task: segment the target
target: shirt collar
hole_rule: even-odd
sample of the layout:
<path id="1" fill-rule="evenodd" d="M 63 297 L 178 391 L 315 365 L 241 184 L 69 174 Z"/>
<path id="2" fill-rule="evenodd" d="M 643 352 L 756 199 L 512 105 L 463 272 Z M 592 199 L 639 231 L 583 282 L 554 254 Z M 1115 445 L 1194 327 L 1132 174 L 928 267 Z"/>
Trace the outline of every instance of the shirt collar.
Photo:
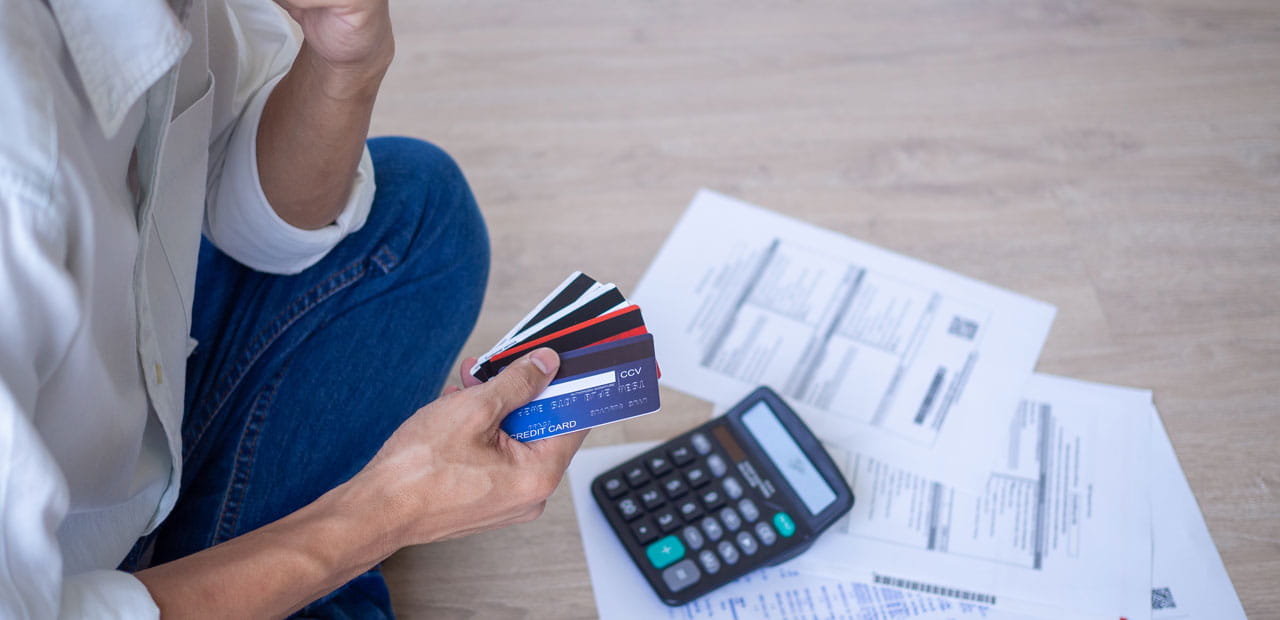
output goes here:
<path id="1" fill-rule="evenodd" d="M 105 135 L 114 137 L 134 103 L 181 59 L 191 42 L 191 37 L 165 0 L 48 0 L 50 8 L 58 24 L 72 61 L 83 85 L 85 94 Z"/>

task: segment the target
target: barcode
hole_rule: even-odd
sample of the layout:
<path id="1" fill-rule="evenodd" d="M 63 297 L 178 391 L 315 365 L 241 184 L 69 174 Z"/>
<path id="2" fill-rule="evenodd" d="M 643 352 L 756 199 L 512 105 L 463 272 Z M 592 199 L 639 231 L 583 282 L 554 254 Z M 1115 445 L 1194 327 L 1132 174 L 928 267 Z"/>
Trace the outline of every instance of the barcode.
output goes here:
<path id="1" fill-rule="evenodd" d="M 995 605 L 997 598 L 993 595 L 974 592 L 932 584 L 882 575 L 874 574 L 874 582 L 881 585 L 887 585 L 923 593 L 942 596 L 991 605 Z"/>

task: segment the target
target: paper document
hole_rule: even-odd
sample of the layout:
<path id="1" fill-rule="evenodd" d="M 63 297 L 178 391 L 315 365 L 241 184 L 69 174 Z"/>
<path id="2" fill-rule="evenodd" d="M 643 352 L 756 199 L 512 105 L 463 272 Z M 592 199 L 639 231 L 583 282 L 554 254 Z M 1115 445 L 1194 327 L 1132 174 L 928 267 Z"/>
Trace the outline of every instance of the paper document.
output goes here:
<path id="1" fill-rule="evenodd" d="M 793 568 L 797 561 L 762 569 L 679 608 L 664 605 L 652 590 L 613 533 L 590 493 L 590 484 L 596 475 L 654 446 L 652 442 L 585 449 L 577 453 L 569 470 L 570 483 L 600 620 L 670 619 L 675 620 L 709 619 L 740 620 L 758 619 L 795 620 L 818 618 L 845 618 L 863 620 L 913 619 L 930 620 L 958 620 L 966 618 L 1007 619 L 1023 617 L 1000 612 L 986 605 L 929 595 L 873 582 L 873 574 L 849 569 L 837 577 L 809 574 Z"/>
<path id="2" fill-rule="evenodd" d="M 963 448 L 982 455 L 996 441 L 982 414 L 990 409 L 1011 410 L 1022 382 L 1030 375 L 1052 322 L 1054 307 L 907 257 L 705 190 L 699 192 L 638 286 L 632 299 L 646 308 L 647 324 L 655 336 L 666 385 L 714 402 L 734 402 L 761 383 L 775 388 L 819 433 L 836 437 L 875 428 L 878 441 L 903 441 L 926 450 L 939 447 L 961 456 Z"/>
<path id="3" fill-rule="evenodd" d="M 991 433 L 1001 435 L 1003 449 L 989 454 L 986 488 L 976 493 L 919 472 L 916 463 L 881 444 L 826 444 L 845 474 L 856 498 L 853 510 L 830 534 L 831 540 L 809 554 L 810 561 L 866 567 L 887 578 L 956 590 L 973 600 L 1018 603 L 1011 608 L 1026 610 L 1044 606 L 1098 618 L 1150 618 L 1151 528 L 1148 453 L 1152 407 L 1149 392 L 1035 374 L 1027 383 L 1022 402 L 1007 413 L 982 416 Z M 935 458 L 948 462 L 953 455 L 935 450 Z"/>
<path id="4" fill-rule="evenodd" d="M 1153 570 L 1151 600 L 1153 620 L 1244 620 L 1246 616 L 1185 476 L 1177 460 L 1173 446 L 1158 416 L 1152 413 L 1152 464 L 1154 477 L 1151 489 L 1153 512 Z"/>

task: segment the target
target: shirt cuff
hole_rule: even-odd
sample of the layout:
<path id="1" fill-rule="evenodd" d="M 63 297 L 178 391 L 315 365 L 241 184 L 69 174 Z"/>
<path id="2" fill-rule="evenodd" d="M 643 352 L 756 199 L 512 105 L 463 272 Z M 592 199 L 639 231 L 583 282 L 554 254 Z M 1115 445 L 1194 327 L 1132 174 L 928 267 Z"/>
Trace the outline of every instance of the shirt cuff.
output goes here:
<path id="1" fill-rule="evenodd" d="M 101 618 L 138 619 L 159 618 L 159 609 L 143 583 L 132 575 L 121 571 L 99 570 L 64 577 L 59 615 L 62 618 Z"/>
<path id="2" fill-rule="evenodd" d="M 281 274 L 297 273 L 318 262 L 347 235 L 360 229 L 367 219 L 375 193 L 374 170 L 368 147 L 364 148 L 346 204 L 334 223 L 315 230 L 302 229 L 291 225 L 281 218 L 270 204 L 262 189 L 256 154 L 258 128 L 266 101 L 283 75 L 262 88 L 248 103 L 231 137 L 217 190 L 206 210 L 205 233 L 218 248 L 242 264 L 259 271 Z"/>

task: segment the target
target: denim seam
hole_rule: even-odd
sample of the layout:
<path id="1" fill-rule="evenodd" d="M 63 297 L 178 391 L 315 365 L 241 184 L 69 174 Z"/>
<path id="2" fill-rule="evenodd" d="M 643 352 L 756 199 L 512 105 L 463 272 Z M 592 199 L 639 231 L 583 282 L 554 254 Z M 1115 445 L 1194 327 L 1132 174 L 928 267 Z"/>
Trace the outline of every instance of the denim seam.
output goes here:
<path id="1" fill-rule="evenodd" d="M 268 384 L 255 400 L 253 408 L 245 423 L 237 447 L 234 463 L 215 525 L 210 546 L 218 544 L 234 537 L 234 532 L 248 487 L 248 480 L 256 458 L 256 450 L 267 412 L 273 403 L 278 386 L 282 381 L 288 365 L 277 374 L 274 381 Z"/>
<path id="2" fill-rule="evenodd" d="M 372 260 L 377 263 L 382 270 L 384 274 L 390 273 L 401 261 L 394 251 L 388 245 L 383 245 L 379 250 L 372 255 Z"/>
<path id="3" fill-rule="evenodd" d="M 234 366 L 223 382 L 224 388 L 212 392 L 193 409 L 192 413 L 206 409 L 209 402 L 214 403 L 198 426 L 198 431 L 190 441 L 184 439 L 184 446 L 194 446 L 201 441 L 217 414 L 222 409 L 253 366 L 273 343 L 293 324 L 319 304 L 352 285 L 367 273 L 367 259 L 362 257 L 314 286 L 296 298 L 267 325 L 254 336 L 242 360 Z M 297 307 L 302 302 L 302 308 Z"/>

